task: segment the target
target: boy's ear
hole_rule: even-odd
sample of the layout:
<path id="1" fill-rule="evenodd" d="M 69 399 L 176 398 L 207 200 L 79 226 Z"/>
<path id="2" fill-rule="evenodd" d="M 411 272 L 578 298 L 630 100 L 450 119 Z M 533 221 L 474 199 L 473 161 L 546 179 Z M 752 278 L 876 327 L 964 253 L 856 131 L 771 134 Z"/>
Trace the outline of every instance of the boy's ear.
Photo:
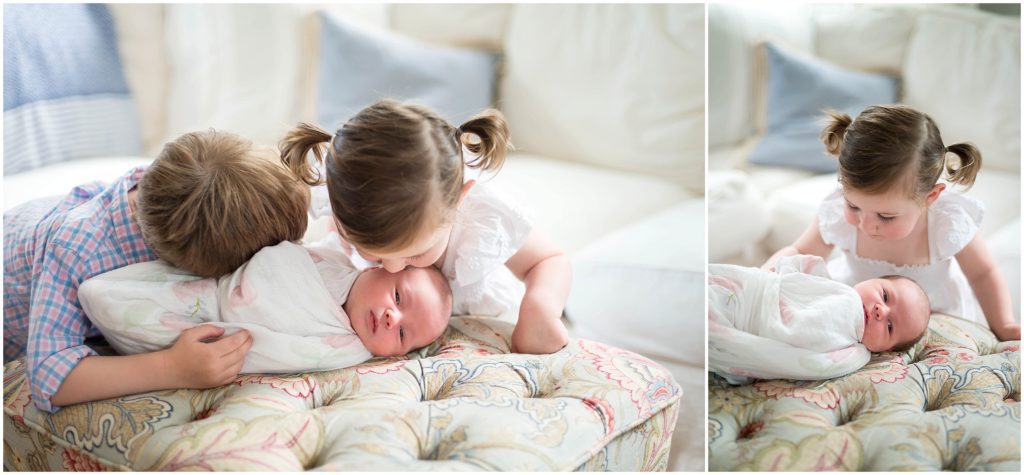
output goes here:
<path id="1" fill-rule="evenodd" d="M 946 186 L 944 183 L 936 183 L 933 187 L 931 191 L 926 195 L 925 200 L 925 204 L 928 205 L 934 203 L 944 190 Z"/>
<path id="2" fill-rule="evenodd" d="M 461 204 L 462 200 L 466 197 L 468 193 L 475 184 L 477 180 L 471 179 L 464 184 L 460 193 L 458 204 Z"/>

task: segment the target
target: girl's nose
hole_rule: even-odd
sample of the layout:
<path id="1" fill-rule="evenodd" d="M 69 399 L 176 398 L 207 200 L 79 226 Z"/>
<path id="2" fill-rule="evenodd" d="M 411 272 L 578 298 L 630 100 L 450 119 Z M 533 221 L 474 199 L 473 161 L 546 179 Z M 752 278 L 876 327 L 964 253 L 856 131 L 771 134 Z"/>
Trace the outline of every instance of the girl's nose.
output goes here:
<path id="1" fill-rule="evenodd" d="M 390 273 L 396 273 L 402 270 L 406 267 L 404 260 L 383 260 L 382 264 L 386 271 Z"/>

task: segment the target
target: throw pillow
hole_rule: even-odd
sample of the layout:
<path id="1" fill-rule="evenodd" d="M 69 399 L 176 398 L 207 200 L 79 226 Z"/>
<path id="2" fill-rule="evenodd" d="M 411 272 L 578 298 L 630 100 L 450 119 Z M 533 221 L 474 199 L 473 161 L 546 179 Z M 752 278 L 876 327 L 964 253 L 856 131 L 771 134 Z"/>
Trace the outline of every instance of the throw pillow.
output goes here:
<path id="1" fill-rule="evenodd" d="M 818 137 L 824 125 L 824 109 L 832 109 L 849 114 L 854 117 L 869 105 L 893 103 L 897 100 L 899 81 L 893 76 L 849 70 L 816 58 L 790 52 L 772 43 L 763 43 L 765 67 L 763 98 L 765 132 L 748 159 L 749 163 L 800 168 L 823 173 L 836 171 L 836 161 L 828 156 Z"/>
<path id="2" fill-rule="evenodd" d="M 141 154 L 142 144 L 137 110 L 124 77 L 112 18 L 106 6 L 101 4 L 11 4 L 4 7 L 4 176 L 52 163 L 90 157 Z"/>
<path id="3" fill-rule="evenodd" d="M 497 55 L 479 50 L 435 46 L 395 34 L 354 23 L 329 12 L 320 12 L 321 46 L 317 112 L 317 121 L 328 130 L 334 130 L 362 108 L 381 98 L 389 97 L 405 102 L 414 102 L 430 107 L 456 126 L 491 105 L 494 92 Z"/>

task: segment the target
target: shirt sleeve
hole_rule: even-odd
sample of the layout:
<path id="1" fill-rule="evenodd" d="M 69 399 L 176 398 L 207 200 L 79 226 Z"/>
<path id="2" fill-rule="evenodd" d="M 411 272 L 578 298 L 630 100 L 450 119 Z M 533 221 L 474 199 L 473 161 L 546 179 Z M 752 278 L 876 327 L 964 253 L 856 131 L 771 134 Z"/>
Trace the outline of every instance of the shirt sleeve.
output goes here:
<path id="1" fill-rule="evenodd" d="M 30 300 L 30 319 L 27 346 L 27 370 L 33 400 L 38 409 L 53 412 L 61 408 L 51 405 L 50 400 L 66 378 L 82 358 L 97 354 L 94 350 L 83 344 L 90 327 L 88 320 L 77 299 L 77 287 L 88 270 L 84 261 L 74 252 L 59 246 L 50 245 L 44 252 L 40 274 L 35 275 Z"/>

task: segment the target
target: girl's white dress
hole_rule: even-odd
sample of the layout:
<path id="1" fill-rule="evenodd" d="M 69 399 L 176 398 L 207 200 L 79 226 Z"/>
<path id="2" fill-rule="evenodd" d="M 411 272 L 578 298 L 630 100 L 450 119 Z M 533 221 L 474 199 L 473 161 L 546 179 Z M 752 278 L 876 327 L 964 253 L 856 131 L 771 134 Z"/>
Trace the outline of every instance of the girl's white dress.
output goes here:
<path id="1" fill-rule="evenodd" d="M 860 257 L 856 254 L 857 242 L 857 228 L 847 223 L 844 217 L 845 202 L 840 190 L 836 190 L 823 201 L 819 208 L 819 229 L 824 242 L 834 245 L 840 252 L 829 261 L 828 270 L 834 279 L 850 285 L 869 279 L 889 275 L 901 275 L 915 280 L 927 294 L 933 311 L 961 317 L 987 326 L 987 322 L 967 280 L 954 256 L 971 241 L 978 231 L 984 214 L 982 205 L 979 201 L 956 192 L 946 191 L 928 208 L 928 235 L 930 260 L 929 264 L 900 266 L 884 261 Z"/>
<path id="2" fill-rule="evenodd" d="M 779 258 L 774 273 L 755 268 L 723 264 L 708 264 L 708 352 L 709 370 L 717 373 L 733 384 L 742 384 L 754 379 L 783 379 L 812 380 L 833 378 L 850 373 L 864 366 L 870 360 L 870 352 L 860 343 L 865 327 L 865 315 L 860 297 L 853 288 L 829 278 L 824 260 L 817 256 L 798 255 Z"/>
<path id="3" fill-rule="evenodd" d="M 478 182 L 471 189 L 458 208 L 441 270 L 449 282 L 453 296 L 453 314 L 496 317 L 515 322 L 526 287 L 505 267 L 505 262 L 521 248 L 532 229 L 532 225 L 525 211 L 508 197 L 485 183 Z M 313 187 L 310 212 L 315 218 L 331 215 L 326 186 Z M 357 266 L 364 267 L 366 263 L 354 256 L 353 260 Z"/>

